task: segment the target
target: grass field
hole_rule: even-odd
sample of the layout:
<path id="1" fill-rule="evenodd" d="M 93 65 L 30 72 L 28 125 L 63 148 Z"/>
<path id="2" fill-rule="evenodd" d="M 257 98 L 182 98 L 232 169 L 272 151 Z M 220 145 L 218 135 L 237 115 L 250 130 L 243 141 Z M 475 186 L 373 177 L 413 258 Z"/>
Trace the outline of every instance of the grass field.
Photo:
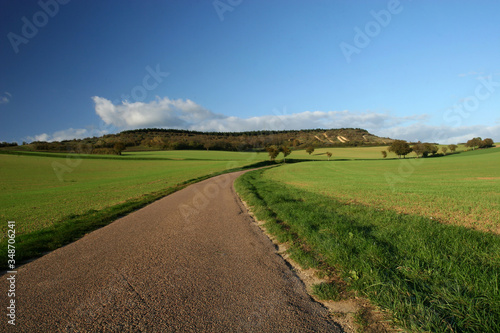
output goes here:
<path id="1" fill-rule="evenodd" d="M 81 214 L 90 210 L 98 210 L 118 204 L 145 194 L 155 192 L 194 178 L 231 168 L 238 167 L 260 161 L 257 156 L 245 153 L 233 153 L 217 152 L 209 156 L 203 152 L 177 152 L 173 154 L 166 152 L 144 153 L 135 153 L 124 156 L 124 160 L 108 159 L 83 159 L 75 164 L 66 164 L 66 159 L 46 157 L 28 156 L 0 155 L 0 215 L 1 220 L 16 220 L 18 234 L 34 231 L 52 224 L 70 215 Z M 204 161 L 182 160 L 175 161 L 125 160 L 130 156 L 136 157 L 151 156 L 158 158 L 180 158 L 206 157 Z M 62 182 L 54 170 L 54 166 L 62 170 Z M 1 226 L 3 238 L 6 225 Z"/>
<path id="2" fill-rule="evenodd" d="M 177 185 L 231 169 L 236 169 L 259 162 L 268 158 L 265 154 L 226 152 L 212 152 L 176 151 L 167 152 L 129 153 L 122 157 L 118 156 L 98 158 L 94 155 L 84 156 L 60 154 L 39 154 L 33 153 L 25 155 L 0 154 L 0 218 L 4 221 L 16 221 L 17 253 L 18 260 L 27 259 L 58 247 L 76 239 L 87 232 L 111 222 L 118 217 L 181 188 Z M 1 225 L 0 249 L 6 248 L 7 223 Z"/>
<path id="3" fill-rule="evenodd" d="M 387 147 L 382 146 L 380 147 L 362 147 L 350 148 L 352 147 L 344 148 L 316 148 L 314 152 L 310 155 L 304 150 L 293 151 L 289 157 L 295 159 L 302 159 L 325 160 L 329 160 L 325 152 L 331 152 L 332 154 L 331 160 L 339 160 L 362 159 L 382 159 L 381 150 L 387 150 Z M 282 158 L 282 155 L 278 156 Z"/>
<path id="4" fill-rule="evenodd" d="M 393 153 L 388 153 L 388 146 L 377 146 L 375 147 L 356 147 L 334 148 L 316 148 L 314 152 L 310 155 L 304 150 L 293 151 L 289 158 L 296 159 L 303 159 L 320 160 L 324 161 L 329 160 L 325 152 L 331 152 L 332 154 L 330 161 L 349 160 L 382 159 L 381 151 L 387 151 L 388 155 L 387 159 L 394 159 L 398 157 Z M 461 152 L 465 150 L 464 145 L 459 145 L 456 152 Z M 415 153 L 411 153 L 408 157 L 414 157 Z M 282 158 L 282 155 L 278 155 L 278 159 Z"/>
<path id="5" fill-rule="evenodd" d="M 267 153 L 249 152 L 214 151 L 198 151 L 192 150 L 184 151 L 180 150 L 166 151 L 151 151 L 129 152 L 123 152 L 121 156 L 115 155 L 79 154 L 67 153 L 40 152 L 5 150 L 0 150 L 0 154 L 13 155 L 43 157 L 66 158 L 68 156 L 82 159 L 115 160 L 194 160 L 229 161 L 256 160 L 267 159 Z"/>
<path id="6" fill-rule="evenodd" d="M 444 222 L 500 233 L 500 167 L 500 148 L 472 151 L 437 158 L 394 160 L 310 162 L 294 164 L 267 172 L 264 178 L 329 196 L 345 202 L 357 202 L 383 209 L 390 209 L 402 213 L 426 216 Z"/>
<path id="7" fill-rule="evenodd" d="M 292 164 L 248 173 L 236 180 L 237 190 L 259 219 L 267 222 L 266 227 L 279 241 L 288 243 L 290 256 L 305 267 L 317 267 L 340 279 L 329 289 L 319 285 L 316 289 L 326 289 L 333 298 L 343 290 L 354 291 L 368 298 L 381 307 L 390 311 L 399 325 L 415 331 L 450 332 L 500 332 L 500 239 L 498 235 L 500 202 L 500 148 L 462 153 L 444 157 L 415 160 L 317 161 Z"/>

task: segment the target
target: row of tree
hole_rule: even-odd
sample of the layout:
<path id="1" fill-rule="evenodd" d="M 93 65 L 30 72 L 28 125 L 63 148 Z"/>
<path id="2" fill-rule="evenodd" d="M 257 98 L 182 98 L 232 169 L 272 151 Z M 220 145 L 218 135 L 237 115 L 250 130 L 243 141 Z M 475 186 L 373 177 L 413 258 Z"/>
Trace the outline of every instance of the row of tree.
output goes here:
<path id="1" fill-rule="evenodd" d="M 18 146 L 18 143 L 16 142 L 9 143 L 7 142 L 0 142 L 0 147 L 14 147 Z"/>
<path id="2" fill-rule="evenodd" d="M 482 141 L 481 137 L 477 137 L 467 141 L 465 144 L 465 146 L 473 149 L 474 150 L 476 148 L 489 148 L 494 146 L 494 142 L 491 138 L 487 138 L 483 140 Z"/>
<path id="3" fill-rule="evenodd" d="M 272 145 L 265 148 L 268 153 L 271 161 L 274 161 L 275 159 L 279 154 L 279 153 L 283 153 L 284 157 L 284 162 L 286 162 L 286 158 L 289 154 L 290 156 L 291 151 L 289 147 L 285 145 L 278 147 L 274 145 Z"/>
<path id="4" fill-rule="evenodd" d="M 423 143 L 419 141 L 411 146 L 407 141 L 403 140 L 394 140 L 388 148 L 389 152 L 393 152 L 401 158 L 401 156 L 406 157 L 409 153 L 413 152 L 419 157 L 436 156 L 440 148 L 435 144 L 427 142 Z M 478 148 L 489 148 L 494 146 L 494 141 L 490 138 L 485 139 L 483 140 L 479 137 L 470 140 L 465 143 L 465 146 L 473 149 Z M 450 152 L 455 152 L 458 146 L 454 144 L 449 144 L 451 145 L 441 147 L 441 151 L 445 156 L 449 148 Z M 387 157 L 387 152 L 382 150 L 382 155 L 384 158 Z"/>

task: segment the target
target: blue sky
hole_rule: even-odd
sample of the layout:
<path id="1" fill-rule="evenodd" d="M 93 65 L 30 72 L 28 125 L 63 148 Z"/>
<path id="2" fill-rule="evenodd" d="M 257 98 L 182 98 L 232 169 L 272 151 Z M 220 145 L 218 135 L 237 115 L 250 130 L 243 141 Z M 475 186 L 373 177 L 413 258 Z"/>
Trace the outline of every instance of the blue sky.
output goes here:
<path id="1" fill-rule="evenodd" d="M 157 127 L 225 131 L 278 129 L 361 127 L 379 136 L 445 143 L 461 142 L 474 136 L 489 137 L 500 142 L 500 3 L 496 1 L 325 1 L 265 0 L 115 1 L 42 0 L 38 1 L 0 1 L 0 141 L 58 140 L 94 136 L 135 128 Z"/>

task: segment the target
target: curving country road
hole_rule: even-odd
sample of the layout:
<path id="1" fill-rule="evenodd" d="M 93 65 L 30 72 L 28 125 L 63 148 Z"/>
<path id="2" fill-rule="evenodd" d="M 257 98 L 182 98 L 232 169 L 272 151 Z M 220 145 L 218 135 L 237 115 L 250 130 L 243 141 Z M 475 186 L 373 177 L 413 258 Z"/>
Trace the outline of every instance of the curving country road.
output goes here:
<path id="1" fill-rule="evenodd" d="M 78 241 L 50 253 L 18 269 L 16 297 L 16 326 L 7 325 L 5 313 L 7 284 L 4 274 L 1 285 L 2 331 L 33 332 L 340 332 L 338 325 L 329 319 L 327 310 L 311 300 L 300 281 L 277 253 L 273 245 L 246 212 L 234 191 L 233 182 L 242 172 L 219 176 L 185 188 L 87 235 Z"/>

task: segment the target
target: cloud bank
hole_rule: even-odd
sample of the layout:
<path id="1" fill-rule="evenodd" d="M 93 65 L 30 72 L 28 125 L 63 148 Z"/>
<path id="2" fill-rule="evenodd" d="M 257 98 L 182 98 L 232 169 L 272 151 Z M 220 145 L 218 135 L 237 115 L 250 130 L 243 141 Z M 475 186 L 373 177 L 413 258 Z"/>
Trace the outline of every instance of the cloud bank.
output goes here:
<path id="1" fill-rule="evenodd" d="M 104 98 L 96 96 L 92 98 L 95 104 L 95 111 L 107 125 L 112 125 L 118 128 L 126 129 L 146 127 L 188 128 L 197 123 L 202 123 L 208 120 L 213 120 L 226 118 L 225 116 L 216 114 L 202 107 L 189 99 L 185 100 L 178 99 L 172 100 L 168 98 L 158 99 L 149 103 L 138 102 L 130 103 L 125 101 L 121 104 L 115 105 L 110 101 Z"/>
<path id="2" fill-rule="evenodd" d="M 421 115 L 401 117 L 387 113 L 373 112 L 331 111 L 308 111 L 288 114 L 284 112 L 275 111 L 273 115 L 267 115 L 248 118 L 243 118 L 215 113 L 190 100 L 160 98 L 148 103 L 138 102 L 130 103 L 126 101 L 116 105 L 106 98 L 94 96 L 95 111 L 108 129 L 93 130 L 81 129 L 71 129 L 57 132 L 51 135 L 43 134 L 36 136 L 30 140 L 53 141 L 102 135 L 111 132 L 109 126 L 119 130 L 142 128 L 162 128 L 185 129 L 199 131 L 233 132 L 259 130 L 292 130 L 322 128 L 363 128 L 378 136 L 402 139 L 410 141 L 436 142 L 445 144 L 463 142 L 473 137 L 490 137 L 498 141 L 500 137 L 500 124 L 489 126 L 431 126 L 423 123 L 428 119 L 428 115 Z"/>
<path id="3" fill-rule="evenodd" d="M 132 103 L 126 102 L 116 105 L 103 97 L 93 97 L 96 112 L 106 124 L 125 129 L 148 127 L 163 127 L 204 131 L 246 131 L 267 129 L 282 130 L 313 128 L 355 127 L 370 128 L 390 127 L 410 121 L 422 120 L 426 116 L 402 117 L 396 117 L 383 113 L 368 112 L 364 113 L 356 113 L 348 111 L 307 111 L 299 113 L 288 114 L 277 112 L 273 115 L 269 115 L 247 118 L 242 118 L 214 113 L 190 100 L 172 100 L 168 98 L 158 99 L 149 103 L 136 102 Z"/>
<path id="4" fill-rule="evenodd" d="M 474 137 L 491 138 L 497 142 L 500 141 L 500 125 L 486 126 L 481 125 L 452 127 L 450 126 L 433 126 L 422 124 L 413 124 L 405 127 L 397 127 L 382 129 L 375 129 L 371 130 L 373 134 L 403 140 L 412 141 L 433 142 L 443 144 L 450 144 L 463 143 Z"/>
<path id="5" fill-rule="evenodd" d="M 77 139 L 82 139 L 88 137 L 94 137 L 94 136 L 98 137 L 109 133 L 109 131 L 105 129 L 92 129 L 94 128 L 77 129 L 69 128 L 69 129 L 53 132 L 55 133 L 49 134 L 45 133 L 33 136 L 26 137 L 26 141 L 30 142 L 37 141 L 47 141 L 47 142 L 68 140 Z"/>

